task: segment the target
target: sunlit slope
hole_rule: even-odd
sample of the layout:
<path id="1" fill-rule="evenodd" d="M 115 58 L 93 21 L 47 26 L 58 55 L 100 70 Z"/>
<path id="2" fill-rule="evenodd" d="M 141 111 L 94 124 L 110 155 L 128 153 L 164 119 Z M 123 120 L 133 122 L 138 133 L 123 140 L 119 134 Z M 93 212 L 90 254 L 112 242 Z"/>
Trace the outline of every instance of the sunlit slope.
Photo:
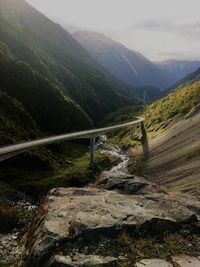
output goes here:
<path id="1" fill-rule="evenodd" d="M 200 113 L 192 118 L 188 119 L 185 121 L 180 122 L 171 128 L 164 134 L 151 140 L 149 144 L 150 151 L 149 158 L 146 162 L 146 171 L 148 176 L 152 180 L 166 186 L 170 189 L 188 193 L 193 195 L 200 196 Z"/>
<path id="2" fill-rule="evenodd" d="M 192 76 L 192 79 L 185 80 L 184 83 L 166 97 L 157 101 L 148 107 L 145 113 L 147 130 L 149 134 L 149 148 L 150 150 L 149 159 L 145 161 L 147 175 L 153 180 L 167 186 L 171 189 L 189 193 L 198 196 L 200 192 L 200 80 L 199 71 Z"/>
<path id="3" fill-rule="evenodd" d="M 181 83 L 178 88 L 165 97 L 159 100 L 155 101 L 152 105 L 148 106 L 145 113 L 146 125 L 149 133 L 155 133 L 159 130 L 162 130 L 168 127 L 177 121 L 181 120 L 194 115 L 200 110 L 200 69 L 192 75 L 192 79 L 186 80 Z"/>

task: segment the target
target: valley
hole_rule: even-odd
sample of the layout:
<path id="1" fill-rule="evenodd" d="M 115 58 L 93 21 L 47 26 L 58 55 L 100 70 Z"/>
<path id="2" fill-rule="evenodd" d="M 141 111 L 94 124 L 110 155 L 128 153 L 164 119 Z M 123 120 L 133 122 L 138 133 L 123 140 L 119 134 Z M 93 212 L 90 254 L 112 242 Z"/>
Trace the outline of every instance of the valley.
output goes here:
<path id="1" fill-rule="evenodd" d="M 56 22 L 57 18 L 36 8 L 45 0 L 41 0 L 35 5 L 30 3 L 36 0 L 0 0 L 0 141 L 1 151 L 11 144 L 23 150 L 29 142 L 29 149 L 9 158 L 11 150 L 0 163 L 0 267 L 113 267 L 200 267 L 200 66 L 199 57 L 188 55 L 188 61 L 181 47 L 182 55 L 176 52 L 176 42 L 172 50 L 170 43 L 169 49 L 158 39 L 151 48 L 149 54 L 157 52 L 157 58 L 168 58 L 158 61 L 144 57 L 133 44 L 131 49 L 122 42 L 118 42 L 117 34 L 131 38 L 134 45 L 139 41 L 132 37 L 140 30 L 141 36 L 146 32 L 146 41 L 141 43 L 142 52 L 155 35 L 159 33 L 165 21 L 140 23 L 132 24 L 131 34 L 121 28 L 112 30 L 108 28 L 113 24 L 106 25 L 105 32 L 100 28 L 96 31 L 91 27 L 75 27 L 71 33 L 66 30 L 70 25 Z M 79 14 L 76 6 L 74 17 L 92 19 L 88 12 Z M 52 11 L 53 13 L 62 6 L 67 15 L 68 10 L 62 1 Z M 101 13 L 99 9 L 96 15 L 95 21 Z M 164 26 L 163 36 L 168 36 Z M 45 7 L 56 3 L 52 0 Z M 194 36 L 198 29 L 194 26 Z M 168 55 L 176 55 L 171 60 Z M 139 27 L 147 27 L 144 31 Z M 165 48 L 166 52 L 160 52 Z"/>

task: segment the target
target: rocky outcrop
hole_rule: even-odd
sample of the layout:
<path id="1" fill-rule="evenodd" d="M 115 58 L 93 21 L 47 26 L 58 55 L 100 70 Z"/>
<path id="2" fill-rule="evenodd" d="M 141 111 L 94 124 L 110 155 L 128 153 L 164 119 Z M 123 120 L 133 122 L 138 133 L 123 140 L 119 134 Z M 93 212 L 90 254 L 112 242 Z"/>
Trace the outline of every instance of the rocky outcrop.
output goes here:
<path id="1" fill-rule="evenodd" d="M 171 263 L 164 260 L 158 259 L 146 259 L 142 260 L 140 262 L 136 263 L 136 267 L 173 267 L 173 265 Z"/>
<path id="2" fill-rule="evenodd" d="M 149 182 L 142 178 L 120 173 L 104 172 L 97 183 L 96 187 L 78 188 L 60 188 L 51 190 L 42 204 L 36 220 L 28 232 L 23 239 L 26 245 L 26 249 L 25 260 L 23 265 L 28 267 L 37 266 L 81 266 L 82 262 L 94 259 L 103 265 L 82 265 L 85 266 L 112 266 L 103 263 L 119 260 L 114 258 L 105 258 L 105 256 L 112 256 L 100 246 L 108 246 L 106 242 L 115 238 L 121 233 L 125 231 L 137 235 L 138 231 L 152 235 L 160 234 L 166 231 L 174 232 L 183 229 L 194 233 L 199 231 L 199 211 L 200 203 L 196 201 L 190 200 L 173 195 L 169 195 L 163 188 Z M 98 241 L 104 239 L 104 245 Z M 120 254 L 116 251 L 116 255 Z M 115 262 L 114 266 L 118 266 Z"/>
<path id="3" fill-rule="evenodd" d="M 164 187 L 162 187 L 154 183 L 148 181 L 141 177 L 139 177 L 128 174 L 121 172 L 112 172 L 106 171 L 101 174 L 101 175 L 99 179 L 96 184 L 98 188 L 103 188 L 109 190 L 114 190 L 122 193 L 129 194 L 138 194 L 142 195 L 152 193 L 167 193 L 167 192 Z"/>

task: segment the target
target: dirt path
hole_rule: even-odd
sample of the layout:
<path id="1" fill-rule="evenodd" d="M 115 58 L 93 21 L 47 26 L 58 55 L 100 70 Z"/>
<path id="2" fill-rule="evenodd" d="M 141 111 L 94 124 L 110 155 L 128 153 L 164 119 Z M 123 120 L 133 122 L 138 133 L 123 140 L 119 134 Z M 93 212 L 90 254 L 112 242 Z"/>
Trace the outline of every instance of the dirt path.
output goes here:
<path id="1" fill-rule="evenodd" d="M 166 132 L 160 136 L 154 138 L 150 140 L 149 145 L 150 155 L 149 153 L 149 158 L 146 162 L 147 175 L 149 179 L 159 183 L 166 186 L 171 190 L 175 191 L 179 191 L 200 197 L 200 113 L 194 117 L 187 120 L 179 123 L 174 126 Z"/>

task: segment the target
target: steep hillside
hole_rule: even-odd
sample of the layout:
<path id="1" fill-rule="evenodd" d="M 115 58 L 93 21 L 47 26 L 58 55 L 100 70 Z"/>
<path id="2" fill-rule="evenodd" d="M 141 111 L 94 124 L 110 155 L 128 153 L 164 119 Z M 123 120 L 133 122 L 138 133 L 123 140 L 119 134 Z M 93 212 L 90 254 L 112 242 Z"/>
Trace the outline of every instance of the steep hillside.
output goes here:
<path id="1" fill-rule="evenodd" d="M 95 169 L 92 173 L 89 167 L 88 143 L 64 142 L 52 145 L 36 148 L 4 161 L 0 163 L 0 211 L 2 202 L 3 201 L 12 200 L 16 201 L 21 200 L 24 194 L 27 195 L 37 201 L 54 186 L 83 185 L 91 181 L 99 172 L 101 170 L 108 167 L 112 163 L 112 159 L 106 155 L 101 155 L 97 153 Z M 2 146 L 43 137 L 48 133 L 40 132 L 40 128 L 28 112 L 20 102 L 14 98 L 9 97 L 3 88 L 0 91 L 0 146 Z M 1 221 L 1 213 L 0 216 L 0 233 L 2 228 Z M 34 98 L 34 93 L 30 91 L 30 95 L 33 94 L 32 99 Z M 77 127 L 80 127 L 82 122 L 80 121 Z M 29 73 L 25 71 L 25 74 L 29 77 Z M 23 89 L 27 89 L 27 87 L 22 87 Z"/>
<path id="2" fill-rule="evenodd" d="M 145 127 L 147 131 L 148 142 L 146 146 L 141 146 L 141 130 L 135 128 L 136 136 L 132 141 L 130 137 L 130 129 L 123 129 L 114 134 L 116 136 L 110 136 L 109 142 L 120 145 L 124 148 L 130 147 L 129 154 L 131 159 L 129 165 L 130 171 L 134 174 L 141 175 L 154 182 L 167 186 L 170 190 L 185 193 L 199 197 L 200 189 L 200 118 L 200 69 L 194 73 L 188 76 L 184 83 L 177 88 L 167 96 L 158 100 L 146 107 L 142 115 L 142 111 L 138 115 L 145 117 Z M 129 120 L 133 119 L 136 114 L 134 110 L 126 108 L 110 115 L 106 119 L 109 124 L 114 120 L 119 121 Z M 144 149 L 150 153 L 144 157 L 143 153 Z"/>
<path id="3" fill-rule="evenodd" d="M 198 114 L 193 117 L 186 120 L 178 122 L 178 123 L 164 133 L 154 138 L 149 140 L 149 158 L 143 164 L 143 169 L 145 170 L 145 174 L 150 180 L 155 182 L 166 186 L 172 191 L 178 191 L 183 193 L 187 193 L 195 196 L 199 199 L 200 191 L 200 127 L 199 129 L 200 121 L 200 114 Z"/>
<path id="4" fill-rule="evenodd" d="M 155 101 L 152 105 L 148 106 L 145 113 L 145 117 L 147 121 L 147 125 L 148 131 L 152 133 L 170 126 L 170 125 L 179 120 L 193 116 L 200 111 L 200 105 L 199 101 L 200 97 L 200 78 L 199 71 L 198 71 L 190 75 L 190 79 L 185 80 L 178 88 L 165 97 L 159 100 Z"/>
<path id="5" fill-rule="evenodd" d="M 196 62 L 192 63 L 185 66 L 184 70 L 180 70 L 180 65 L 176 66 L 176 70 L 170 68 L 169 63 L 158 64 L 150 61 L 143 56 L 139 53 L 129 49 L 117 42 L 101 34 L 92 32 L 79 31 L 73 34 L 73 35 L 86 49 L 95 59 L 100 64 L 114 75 L 123 81 L 131 85 L 140 86 L 153 86 L 161 89 L 162 90 L 167 88 L 185 76 L 185 72 L 187 74 L 194 70 L 195 64 L 198 65 Z"/>
<path id="6" fill-rule="evenodd" d="M 200 138 L 200 113 L 200 80 L 199 71 L 192 74 L 188 80 L 167 96 L 157 101 L 148 107 L 145 112 L 146 126 L 149 138 L 149 153 L 148 158 L 143 163 L 143 170 L 145 170 L 145 174 L 149 179 L 159 183 L 168 187 L 173 191 L 175 190 L 191 194 L 199 197 L 200 189 L 200 152 Z"/>
<path id="7" fill-rule="evenodd" d="M 43 132 L 56 133 L 78 129 L 91 126 L 91 122 L 87 115 L 71 100 L 63 95 L 56 85 L 50 82 L 38 73 L 32 70 L 27 64 L 17 60 L 5 46 L 0 45 L 0 66 L 1 70 L 0 83 L 2 90 L 6 92 L 10 96 L 21 102 Z"/>
<path id="8" fill-rule="evenodd" d="M 0 12 L 1 18 L 0 35 L 2 43 L 9 48 L 17 59 L 30 65 L 31 68 L 55 85 L 62 94 L 69 99 L 73 99 L 89 116 L 93 120 L 96 122 L 101 119 L 109 112 L 128 104 L 135 103 L 130 98 L 123 96 L 121 92 L 125 92 L 126 86 L 119 83 L 101 69 L 82 47 L 62 28 L 58 24 L 54 23 L 48 19 L 29 5 L 23 0 L 2 0 L 0 3 Z"/>
<path id="9" fill-rule="evenodd" d="M 14 180 L 19 182 L 18 190 L 21 185 L 22 190 L 20 192 L 30 190 L 31 184 L 30 182 L 28 187 L 24 188 L 23 182 L 23 178 L 26 182 L 32 175 L 32 183 L 34 183 L 33 175 L 34 171 L 37 175 L 41 170 L 50 172 L 49 171 L 57 168 L 57 166 L 61 166 L 62 161 L 65 161 L 61 153 L 58 159 L 57 155 L 53 151 L 45 147 L 36 149 L 13 158 L 7 161 L 0 162 L 1 169 L 0 178 L 1 182 L 0 191 L 0 203 L 2 198 L 10 196 L 15 199 L 16 194 L 14 193 L 17 186 L 11 184 Z M 7 144 L 18 143 L 24 140 L 36 139 L 43 135 L 40 131 L 37 125 L 33 119 L 20 102 L 10 97 L 4 92 L 0 91 L 0 146 Z M 36 192 L 32 190 L 32 194 L 36 194 Z"/>
<path id="10" fill-rule="evenodd" d="M 18 142 L 22 140 L 26 140 L 35 138 L 41 135 L 35 123 L 31 117 L 17 100 L 11 98 L 5 93 L 3 93 L 0 89 L 0 146 L 4 145 L 5 144 L 9 144 L 14 142 Z"/>

